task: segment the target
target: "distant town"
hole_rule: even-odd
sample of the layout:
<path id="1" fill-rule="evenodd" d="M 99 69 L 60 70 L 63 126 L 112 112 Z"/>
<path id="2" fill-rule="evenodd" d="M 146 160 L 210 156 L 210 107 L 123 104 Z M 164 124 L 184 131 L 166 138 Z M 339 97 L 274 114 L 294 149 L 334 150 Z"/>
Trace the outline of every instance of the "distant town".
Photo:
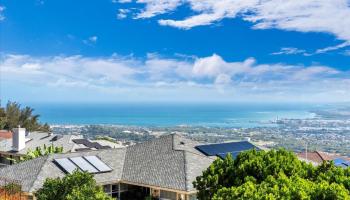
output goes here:
<path id="1" fill-rule="evenodd" d="M 339 117 L 332 112 L 332 116 L 328 116 L 326 112 L 320 112 L 316 117 L 308 119 L 277 119 L 273 121 L 262 123 L 260 127 L 248 128 L 240 128 L 189 126 L 184 125 L 180 126 L 166 127 L 145 127 L 133 126 L 111 125 L 52 125 L 51 128 L 55 134 L 80 134 L 90 139 L 97 139 L 100 137 L 109 137 L 117 141 L 137 143 L 151 139 L 163 135 L 171 133 L 180 133 L 192 139 L 200 142 L 213 143 L 240 140 L 247 138 L 259 145 L 268 148 L 276 148 L 281 147 L 298 152 L 304 151 L 307 149 L 310 151 L 321 151 L 340 154 L 350 156 L 350 123 L 350 118 Z"/>

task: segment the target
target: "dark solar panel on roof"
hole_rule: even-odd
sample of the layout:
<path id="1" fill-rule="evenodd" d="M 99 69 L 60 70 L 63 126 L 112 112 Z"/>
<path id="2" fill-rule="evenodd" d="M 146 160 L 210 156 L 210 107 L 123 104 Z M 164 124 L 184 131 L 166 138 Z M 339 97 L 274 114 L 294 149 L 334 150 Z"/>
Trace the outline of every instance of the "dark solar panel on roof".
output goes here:
<path id="1" fill-rule="evenodd" d="M 255 148 L 256 149 L 260 149 L 258 148 L 249 142 L 245 141 L 241 141 L 243 142 L 236 142 L 224 143 L 214 144 L 202 145 L 196 146 L 196 150 L 197 149 L 203 153 L 208 156 L 214 156 L 223 154 L 226 156 L 227 153 L 230 152 L 239 152 Z"/>
<path id="2" fill-rule="evenodd" d="M 77 144 L 81 144 L 89 148 L 102 149 L 107 149 L 111 147 L 107 146 L 103 146 L 97 142 L 92 142 L 86 139 L 73 139 L 72 141 Z"/>

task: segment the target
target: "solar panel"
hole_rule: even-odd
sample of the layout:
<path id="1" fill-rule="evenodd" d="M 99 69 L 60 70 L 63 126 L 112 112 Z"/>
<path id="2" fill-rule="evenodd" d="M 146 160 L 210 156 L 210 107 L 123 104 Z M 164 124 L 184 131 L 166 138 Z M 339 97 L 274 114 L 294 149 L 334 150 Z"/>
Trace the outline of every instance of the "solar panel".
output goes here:
<path id="1" fill-rule="evenodd" d="M 90 173 L 97 173 L 98 171 L 97 169 L 84 159 L 81 157 L 71 157 L 73 158 L 69 158 L 72 162 L 76 164 L 82 171 L 86 171 Z"/>
<path id="2" fill-rule="evenodd" d="M 98 158 L 95 156 L 84 156 L 85 159 L 95 167 L 100 171 L 98 172 L 107 172 L 113 170 Z"/>
<path id="3" fill-rule="evenodd" d="M 54 159 L 55 162 L 67 173 L 71 173 L 78 168 L 77 167 L 77 166 L 68 159 L 66 158 L 63 158 L 59 159 Z"/>
<path id="4" fill-rule="evenodd" d="M 216 156 L 216 155 L 220 157 L 224 156 L 225 158 L 227 153 L 231 153 L 233 155 L 237 156 L 239 152 L 255 148 L 255 149 L 259 150 L 259 148 L 258 148 L 249 142 L 245 141 L 241 142 L 237 142 L 225 143 L 216 144 L 202 145 L 196 146 L 197 149 L 203 153 L 208 156 Z"/>

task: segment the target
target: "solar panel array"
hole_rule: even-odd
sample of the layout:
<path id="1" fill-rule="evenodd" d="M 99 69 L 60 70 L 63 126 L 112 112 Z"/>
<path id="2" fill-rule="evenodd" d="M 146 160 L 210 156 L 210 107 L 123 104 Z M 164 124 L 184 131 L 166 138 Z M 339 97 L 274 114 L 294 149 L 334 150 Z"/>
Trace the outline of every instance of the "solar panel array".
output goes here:
<path id="1" fill-rule="evenodd" d="M 196 149 L 200 151 L 207 156 L 218 156 L 222 158 L 225 158 L 229 152 L 234 158 L 242 151 L 249 150 L 254 148 L 258 150 L 261 150 L 249 142 L 247 141 L 241 141 L 243 142 L 238 142 L 224 143 L 214 144 L 202 145 L 196 146 Z"/>
<path id="2" fill-rule="evenodd" d="M 98 158 L 97 156 L 78 156 L 80 157 L 76 157 L 64 158 L 54 159 L 55 163 L 67 173 L 71 173 L 75 171 L 76 169 L 89 172 L 90 173 L 100 173 L 112 171 L 112 169 Z"/>

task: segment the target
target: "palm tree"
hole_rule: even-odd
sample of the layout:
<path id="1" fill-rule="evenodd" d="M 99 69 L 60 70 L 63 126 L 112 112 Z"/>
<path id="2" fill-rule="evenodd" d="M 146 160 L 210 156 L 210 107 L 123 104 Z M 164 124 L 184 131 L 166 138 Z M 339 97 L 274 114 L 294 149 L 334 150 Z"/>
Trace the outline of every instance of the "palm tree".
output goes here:
<path id="1" fill-rule="evenodd" d="M 6 108 L 1 108 L 0 111 L 0 128 L 2 129 L 6 129 L 10 130 L 19 126 L 26 128 L 27 131 L 45 131 L 49 132 L 50 128 L 48 124 L 43 125 L 39 123 L 39 115 L 37 115 L 33 114 L 34 110 L 33 108 L 27 107 L 21 109 L 21 105 L 19 103 L 15 102 L 11 102 L 9 101 L 6 106 Z"/>

